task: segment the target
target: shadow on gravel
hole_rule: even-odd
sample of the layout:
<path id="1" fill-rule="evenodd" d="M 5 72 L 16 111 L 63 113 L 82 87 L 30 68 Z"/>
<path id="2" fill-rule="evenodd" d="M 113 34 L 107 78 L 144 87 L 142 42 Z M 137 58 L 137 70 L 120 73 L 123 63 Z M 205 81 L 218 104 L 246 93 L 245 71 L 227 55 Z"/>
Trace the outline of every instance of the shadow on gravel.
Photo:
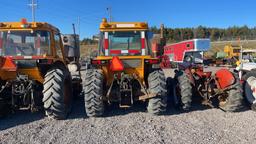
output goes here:
<path id="1" fill-rule="evenodd" d="M 146 107 L 147 107 L 146 103 L 140 102 L 135 102 L 134 105 L 129 108 L 120 108 L 118 104 L 113 104 L 106 106 L 105 113 L 103 117 L 111 117 L 115 116 L 126 115 L 132 113 L 142 112 L 146 112 Z"/>
<path id="2" fill-rule="evenodd" d="M 14 127 L 20 125 L 25 124 L 42 119 L 46 116 L 44 114 L 41 110 L 41 112 L 31 113 L 30 111 L 20 110 L 21 111 L 17 111 L 13 114 L 10 114 L 7 116 L 0 118 L 0 131 L 3 130 Z"/>
<path id="3" fill-rule="evenodd" d="M 85 111 L 84 98 L 82 97 L 76 97 L 73 103 L 73 106 L 72 111 L 68 117 L 67 119 L 77 119 L 88 118 Z"/>
<path id="4" fill-rule="evenodd" d="M 15 113 L 10 113 L 6 116 L 4 117 L 0 117 L 0 131 L 3 130 L 11 128 L 19 125 L 26 124 L 46 118 L 45 117 L 45 115 L 43 111 L 32 113 L 30 111 L 26 110 L 17 110 L 19 111 L 15 111 Z M 83 98 L 76 98 L 74 101 L 72 111 L 67 118 L 67 120 L 72 119 L 76 119 L 85 118 L 87 117 L 85 111 L 84 106 L 84 102 Z"/>
<path id="5" fill-rule="evenodd" d="M 104 114 L 102 117 L 108 117 L 124 115 L 131 113 L 142 112 L 146 112 L 146 110 L 147 104 L 142 102 L 134 102 L 134 105 L 132 107 L 128 108 L 120 108 L 118 104 L 119 103 L 114 103 L 110 105 L 105 105 L 105 109 Z M 74 102 L 73 108 L 71 113 L 68 118 L 69 119 L 76 119 L 85 118 L 89 118 L 86 114 L 84 102 L 84 99 L 81 97 L 77 97 L 75 101 Z"/>

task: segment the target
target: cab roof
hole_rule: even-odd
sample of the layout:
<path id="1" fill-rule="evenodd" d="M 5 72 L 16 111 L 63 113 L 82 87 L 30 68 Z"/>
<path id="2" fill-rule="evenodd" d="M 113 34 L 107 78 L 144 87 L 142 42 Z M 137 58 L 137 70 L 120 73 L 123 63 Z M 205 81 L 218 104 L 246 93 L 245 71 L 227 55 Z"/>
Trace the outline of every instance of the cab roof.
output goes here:
<path id="1" fill-rule="evenodd" d="M 0 22 L 0 29 L 8 29 L 6 30 L 11 29 L 38 29 L 36 28 L 45 29 L 49 29 L 59 32 L 59 29 L 48 23 L 44 22 L 27 22 L 27 20 L 25 19 L 23 19 L 19 22 Z"/>
<path id="2" fill-rule="evenodd" d="M 100 31 L 132 31 L 136 30 L 140 31 L 144 30 L 148 30 L 148 24 L 145 22 L 107 22 L 106 18 L 104 18 L 103 17 L 102 22 L 100 25 Z"/>

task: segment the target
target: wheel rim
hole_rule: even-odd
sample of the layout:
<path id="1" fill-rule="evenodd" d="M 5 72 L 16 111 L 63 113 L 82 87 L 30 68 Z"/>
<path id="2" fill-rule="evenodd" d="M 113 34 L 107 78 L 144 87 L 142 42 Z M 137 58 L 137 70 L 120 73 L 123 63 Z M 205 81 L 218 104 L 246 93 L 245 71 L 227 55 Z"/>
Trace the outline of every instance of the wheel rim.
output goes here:
<path id="1" fill-rule="evenodd" d="M 191 62 L 192 60 L 192 58 L 188 56 L 186 57 L 185 58 L 186 63 L 187 62 Z"/>
<path id="2" fill-rule="evenodd" d="M 246 80 L 245 87 L 245 96 L 248 102 L 251 103 L 251 104 L 256 102 L 255 99 L 256 101 L 256 78 L 252 76 L 250 77 Z"/>

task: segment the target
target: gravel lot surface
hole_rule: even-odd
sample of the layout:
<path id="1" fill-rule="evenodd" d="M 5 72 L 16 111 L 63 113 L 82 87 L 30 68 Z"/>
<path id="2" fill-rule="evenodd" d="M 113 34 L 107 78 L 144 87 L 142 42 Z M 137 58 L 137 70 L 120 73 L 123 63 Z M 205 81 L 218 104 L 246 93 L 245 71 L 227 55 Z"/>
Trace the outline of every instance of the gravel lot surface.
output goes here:
<path id="1" fill-rule="evenodd" d="M 5 118 L 0 118 L 0 144 L 13 143 L 62 143 L 60 144 L 68 143 L 72 144 L 77 143 L 100 143 L 104 144 L 123 143 L 141 144 L 161 143 L 190 144 L 198 143 L 213 144 L 228 143 L 232 144 L 237 143 L 252 144 L 256 144 L 256 113 L 248 109 L 242 112 L 232 113 L 226 113 L 218 109 L 211 109 L 195 104 L 190 112 L 185 113 L 175 109 L 170 105 L 166 114 L 161 116 L 154 116 L 146 113 L 146 104 L 137 104 L 132 108 L 125 110 L 116 108 L 113 106 L 109 107 L 104 117 L 98 118 L 86 118 L 82 99 L 75 100 L 75 106 L 71 114 L 67 120 L 58 121 L 45 118 L 43 112 L 32 113 L 24 111 L 20 111 Z"/>

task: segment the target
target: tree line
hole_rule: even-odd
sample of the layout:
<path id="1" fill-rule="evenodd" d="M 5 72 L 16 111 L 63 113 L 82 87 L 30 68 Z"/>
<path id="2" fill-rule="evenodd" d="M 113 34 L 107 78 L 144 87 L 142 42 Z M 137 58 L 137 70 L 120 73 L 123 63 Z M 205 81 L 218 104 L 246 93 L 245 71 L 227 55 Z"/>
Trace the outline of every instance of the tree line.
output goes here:
<path id="1" fill-rule="evenodd" d="M 195 28 L 165 28 L 165 32 L 164 33 L 166 38 L 168 42 L 175 42 L 192 39 L 195 38 L 210 38 L 212 42 L 213 41 L 222 41 L 239 40 L 237 39 L 246 40 L 251 40 L 256 39 L 256 27 L 250 28 L 247 26 L 245 25 L 240 27 L 238 26 L 234 26 L 227 28 L 214 28 L 202 26 L 199 26 Z M 150 30 L 154 33 L 160 33 L 160 29 L 156 27 L 151 27 Z"/>
<path id="2" fill-rule="evenodd" d="M 85 38 L 79 42 L 81 43 L 79 44 L 84 45 L 94 45 L 99 43 L 97 42 L 99 41 L 95 40 L 89 38 Z"/>
<path id="3" fill-rule="evenodd" d="M 241 39 L 242 40 L 252 40 L 256 39 L 256 27 L 250 28 L 248 26 L 244 25 L 245 26 L 234 26 L 226 28 L 216 28 L 201 26 L 199 26 L 195 28 L 165 28 L 164 34 L 168 43 L 178 42 L 180 41 L 187 40 L 195 38 L 210 38 L 212 42 L 213 41 L 228 41 Z M 84 45 L 91 45 L 96 44 L 99 42 L 97 41 L 89 38 L 85 38 L 79 42 Z M 155 26 L 150 28 L 150 32 L 151 31 L 158 34 L 160 33 L 160 29 Z"/>

